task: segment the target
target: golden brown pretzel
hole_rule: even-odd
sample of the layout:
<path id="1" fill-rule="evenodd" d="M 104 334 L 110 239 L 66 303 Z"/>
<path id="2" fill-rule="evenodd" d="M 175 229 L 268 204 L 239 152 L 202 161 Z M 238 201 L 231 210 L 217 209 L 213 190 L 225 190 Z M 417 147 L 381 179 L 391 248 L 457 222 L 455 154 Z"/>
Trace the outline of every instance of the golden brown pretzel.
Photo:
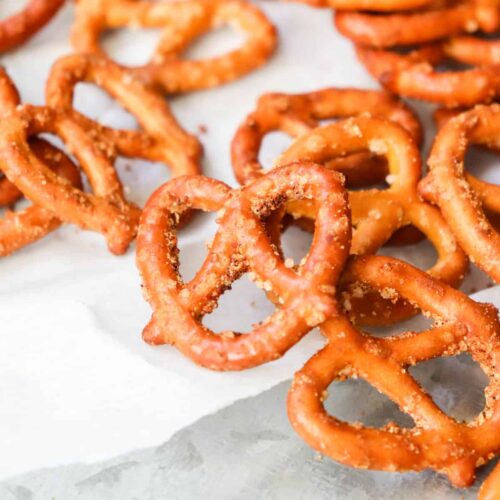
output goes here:
<path id="1" fill-rule="evenodd" d="M 172 343 L 184 354 L 200 365 L 217 370 L 241 370 L 279 358 L 308 332 L 336 312 L 335 286 L 349 252 L 350 224 L 346 193 L 339 174 L 313 164 L 302 162 L 274 170 L 239 190 L 232 190 L 221 182 L 200 176 L 185 177 L 169 181 L 150 198 L 143 212 L 137 242 L 137 264 L 142 276 L 146 297 L 153 309 L 153 316 L 143 333 L 144 340 L 152 344 Z M 202 318 L 216 307 L 219 296 L 246 271 L 262 289 L 271 294 L 277 311 L 246 334 L 227 332 L 216 334 L 201 324 Z M 296 269 L 281 257 L 268 236 L 265 220 L 287 201 L 304 197 L 313 199 L 317 213 L 315 235 L 307 257 Z M 201 268 L 191 282 L 183 283 L 178 273 L 178 253 L 175 223 L 185 210 L 193 208 L 210 211 L 219 211 L 219 228 Z"/>
<path id="2" fill-rule="evenodd" d="M 415 304 L 436 321 L 434 327 L 421 333 L 407 332 L 395 337 L 379 338 L 357 331 L 346 318 L 338 317 L 324 323 L 321 328 L 327 339 L 327 345 L 308 362 L 295 376 L 288 398 L 288 414 L 293 427 L 313 448 L 335 460 L 353 467 L 391 471 L 417 471 L 430 468 L 446 474 L 455 486 L 463 487 L 472 484 L 476 468 L 500 453 L 500 325 L 497 311 L 492 305 L 476 303 L 463 294 L 435 280 L 425 273 L 397 260 L 385 257 L 372 256 L 355 258 L 345 271 L 349 280 L 374 289 L 383 295 L 398 294 Z M 408 366 L 440 356 L 452 356 L 467 351 L 481 367 L 489 379 L 489 385 L 485 391 L 486 405 L 481 414 L 469 423 L 459 422 L 444 414 L 429 396 L 408 373 Z M 395 402 L 402 410 L 413 418 L 415 425 L 411 428 L 403 428 L 391 422 L 381 429 L 368 428 L 358 423 L 346 423 L 328 414 L 322 404 L 328 387 L 333 381 L 361 377 Z"/>
<path id="3" fill-rule="evenodd" d="M 500 464 L 497 464 L 493 471 L 482 485 L 479 492 L 478 500 L 498 500 L 500 492 Z"/>
<path id="4" fill-rule="evenodd" d="M 369 150 L 385 157 L 388 164 L 391 184 L 388 189 L 370 189 L 349 192 L 354 231 L 351 249 L 351 253 L 359 255 L 374 254 L 398 230 L 406 226 L 416 226 L 432 243 L 438 252 L 438 260 L 428 272 L 435 277 L 453 286 L 461 282 L 467 267 L 467 259 L 439 211 L 430 205 L 421 201 L 416 190 L 421 172 L 420 153 L 408 132 L 395 123 L 364 116 L 360 116 L 314 129 L 298 138 L 276 161 L 277 166 L 298 160 L 313 161 L 321 164 L 338 156 Z M 411 315 L 413 308 L 401 303 L 393 305 L 383 301 L 356 297 L 356 291 L 345 288 L 343 301 L 362 324 L 387 324 Z M 287 204 L 287 209 L 293 216 L 314 219 L 314 213 L 307 200 Z"/>
<path id="5" fill-rule="evenodd" d="M 408 106 L 384 92 L 348 88 L 344 89 L 329 88 L 302 94 L 286 94 L 278 93 L 266 94 L 260 97 L 256 110 L 249 114 L 234 136 L 231 147 L 232 164 L 237 180 L 243 184 L 265 173 L 259 159 L 259 152 L 263 139 L 268 133 L 278 130 L 285 132 L 293 137 L 297 137 L 318 126 L 321 120 L 336 118 L 344 118 L 365 113 L 395 121 L 407 129 L 419 145 L 422 138 L 422 130 L 419 120 Z M 350 156 L 333 159 L 327 166 L 344 174 L 348 186 L 366 186 L 383 180 L 387 174 L 387 164 L 380 158 L 367 150 Z"/>
<path id="6" fill-rule="evenodd" d="M 122 192 L 122 188 L 110 159 L 105 152 L 109 148 L 98 140 L 98 130 L 91 136 L 77 121 L 67 114 L 59 113 L 52 108 L 23 105 L 4 115 L 0 123 L 0 166 L 6 177 L 20 189 L 26 197 L 36 204 L 51 211 L 62 221 L 74 223 L 85 229 L 93 230 L 102 233 L 106 238 L 110 251 L 116 254 L 124 253 L 135 235 L 140 210 L 125 200 Z M 37 158 L 30 149 L 28 139 L 43 133 L 52 133 L 61 138 L 71 153 L 76 156 L 88 177 L 95 194 L 87 193 L 73 186 Z"/>
<path id="7" fill-rule="evenodd" d="M 391 12 L 386 14 L 351 11 L 337 11 L 335 17 L 335 23 L 338 30 L 357 44 L 383 48 L 388 47 L 426 43 L 434 41 L 463 33 L 472 33 L 477 31 L 494 32 L 500 28 L 500 2 L 492 1 L 490 6 L 482 4 L 474 0 L 466 0 L 458 2 L 435 2 L 421 10 L 406 12 Z"/>
<path id="8" fill-rule="evenodd" d="M 0 22 L 0 52 L 4 52 L 14 48 L 23 43 L 49 22 L 64 3 L 64 0 L 30 0 L 26 6 L 19 12 L 1 21 Z"/>
<path id="9" fill-rule="evenodd" d="M 487 219 L 484 211 L 494 214 L 500 214 L 500 187 L 483 181 L 464 172 L 464 156 L 469 145 L 480 144 L 490 146 L 494 149 L 500 149 L 500 105 L 495 104 L 490 106 L 479 106 L 448 121 L 439 132 L 435 140 L 428 162 L 430 172 L 420 184 L 419 189 L 424 198 L 438 205 L 460 244 L 473 261 L 496 281 L 500 282 L 500 235 Z"/>
<path id="10" fill-rule="evenodd" d="M 497 63 L 490 65 L 480 66 L 460 71 L 448 71 L 440 72 L 436 70 L 437 66 L 448 58 L 454 58 L 461 62 L 467 62 L 465 50 L 453 50 L 453 46 L 448 43 L 439 43 L 434 45 L 423 46 L 407 54 L 401 54 L 394 51 L 376 49 L 360 46 L 356 48 L 358 57 L 372 75 L 388 90 L 396 94 L 406 97 L 420 99 L 439 103 L 446 107 L 471 106 L 480 103 L 489 103 L 500 96 L 500 67 Z M 498 43 L 484 40 L 480 43 L 489 45 Z M 483 53 L 487 58 L 492 55 L 491 51 L 487 51 Z M 460 61 L 462 55 L 465 61 Z"/>
<path id="11" fill-rule="evenodd" d="M 123 68 L 109 60 L 98 56 L 80 54 L 67 56 L 58 60 L 52 68 L 46 86 L 46 101 L 48 105 L 64 113 L 70 114 L 85 128 L 92 131 L 99 127 L 99 132 L 115 149 L 115 153 L 122 156 L 164 162 L 171 167 L 173 176 L 199 174 L 202 148 L 198 140 L 180 127 L 163 96 L 148 88 L 130 75 Z M 100 125 L 75 111 L 73 107 L 73 97 L 76 85 L 82 82 L 93 83 L 107 92 L 138 120 L 142 130 L 118 130 Z"/>
<path id="12" fill-rule="evenodd" d="M 82 52 L 104 54 L 100 42 L 100 36 L 106 30 L 127 27 L 163 28 L 161 40 L 151 61 L 142 67 L 128 68 L 132 73 L 144 82 L 158 86 L 168 93 L 184 92 L 214 87 L 234 80 L 264 64 L 273 53 L 277 40 L 275 28 L 258 8 L 245 0 L 176 0 L 161 3 L 145 0 L 79 0 L 76 7 L 76 17 L 72 32 L 72 41 L 75 48 Z M 180 54 L 197 38 L 205 33 L 225 24 L 232 26 L 245 33 L 247 39 L 242 47 L 224 55 L 202 60 L 192 60 L 182 59 Z"/>

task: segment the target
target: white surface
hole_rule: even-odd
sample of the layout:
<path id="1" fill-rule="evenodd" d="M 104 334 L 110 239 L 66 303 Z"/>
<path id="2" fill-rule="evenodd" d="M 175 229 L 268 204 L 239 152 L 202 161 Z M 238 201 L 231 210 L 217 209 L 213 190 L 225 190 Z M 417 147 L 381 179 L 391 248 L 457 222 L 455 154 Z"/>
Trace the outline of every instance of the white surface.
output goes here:
<path id="1" fill-rule="evenodd" d="M 108 254 L 102 237 L 67 226 L 37 244 L 0 261 L 0 314 L 4 331 L 0 339 L 0 450 L 0 478 L 39 468 L 80 461 L 94 461 L 166 441 L 175 431 L 238 399 L 254 395 L 290 377 L 322 342 L 317 336 L 311 335 L 279 361 L 244 373 L 217 374 L 196 367 L 170 347 L 148 347 L 139 335 L 149 316 L 149 308 L 141 296 L 133 249 L 121 258 Z M 292 4 L 260 2 L 280 29 L 282 37 L 279 52 L 265 68 L 230 86 L 177 98 L 171 103 L 181 123 L 193 133 L 203 124 L 209 132 L 200 136 L 206 150 L 205 173 L 234 184 L 229 158 L 229 144 L 235 130 L 261 93 L 268 91 L 305 91 L 327 86 L 375 86 L 355 59 L 350 45 L 333 31 L 330 13 Z M 2 60 L 18 84 L 27 102 L 43 102 L 43 86 L 49 66 L 59 56 L 69 51 L 67 39 L 72 7 L 68 6 L 48 29 L 20 50 Z M 227 329 L 261 319 L 269 309 L 257 288 L 242 281 L 229 295 L 225 304 L 210 321 L 210 326 Z M 99 119 L 123 128 L 131 119 L 100 92 L 88 88 L 78 94 L 78 108 Z M 143 202 L 154 187 L 168 178 L 164 167 L 139 164 L 129 172 L 120 169 L 132 199 Z M 213 232 L 213 222 L 199 218 L 182 236 L 184 270 L 188 276 L 197 269 L 203 253 L 203 243 Z M 109 43 L 121 60 L 134 60 L 154 43 L 153 36 L 136 33 L 117 36 Z M 210 37 L 203 50 L 217 49 L 232 43 L 223 34 Z M 283 145 L 282 140 L 270 142 L 263 156 L 269 161 Z M 483 287 L 487 280 L 476 272 L 468 286 Z M 491 290 L 483 300 L 498 300 L 499 292 Z M 428 257 L 421 247 L 417 260 Z M 306 242 L 297 233 L 290 237 Z"/>

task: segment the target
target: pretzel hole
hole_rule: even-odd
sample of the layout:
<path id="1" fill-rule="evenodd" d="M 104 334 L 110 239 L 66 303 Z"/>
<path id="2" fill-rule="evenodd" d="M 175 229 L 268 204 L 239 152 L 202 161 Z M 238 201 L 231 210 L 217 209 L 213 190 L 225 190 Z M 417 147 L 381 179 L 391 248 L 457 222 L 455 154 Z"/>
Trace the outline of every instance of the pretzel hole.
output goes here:
<path id="1" fill-rule="evenodd" d="M 218 302 L 218 306 L 212 313 L 205 316 L 202 322 L 205 326 L 216 332 L 249 332 L 255 326 L 274 313 L 275 307 L 267 298 L 265 292 L 257 287 L 255 283 L 251 282 L 246 274 L 232 284 L 231 289 L 226 291 L 220 298 Z"/>
<path id="2" fill-rule="evenodd" d="M 125 109 L 105 91 L 92 83 L 79 82 L 75 87 L 73 104 L 75 109 L 84 115 L 104 126 L 108 126 L 115 129 L 136 130 L 140 128 L 138 123 L 135 117 Z"/>
<path id="3" fill-rule="evenodd" d="M 326 411 L 333 416 L 343 421 L 353 423 L 361 423 L 367 427 L 380 428 L 391 422 L 393 422 L 404 428 L 409 428 L 414 427 L 415 423 L 411 417 L 400 410 L 398 406 L 384 394 L 380 393 L 370 384 L 362 379 L 347 379 L 347 380 L 333 382 L 327 389 L 328 396 L 324 403 Z"/>
<path id="4" fill-rule="evenodd" d="M 280 131 L 272 131 L 265 135 L 262 141 L 258 157 L 261 165 L 267 170 L 272 168 L 274 162 L 282 153 L 288 149 L 293 142 L 293 138 L 284 132 Z"/>
<path id="5" fill-rule="evenodd" d="M 312 231 L 305 231 L 301 228 L 295 225 L 292 225 L 286 229 L 282 236 L 282 243 L 283 257 L 287 265 L 291 264 L 292 262 L 297 265 L 307 256 L 312 243 L 313 237 Z M 311 227 L 308 229 L 314 229 L 314 224 L 311 220 Z"/>
<path id="6" fill-rule="evenodd" d="M 147 28 L 141 27 L 140 29 L 126 28 L 104 31 L 102 38 L 102 46 L 107 56 L 121 64 L 133 66 L 145 65 L 151 60 L 153 56 L 163 29 L 157 28 Z"/>
<path id="7" fill-rule="evenodd" d="M 445 413 L 458 421 L 470 421 L 479 415 L 484 408 L 485 404 L 484 390 L 488 384 L 488 379 L 479 365 L 467 352 L 456 356 L 448 357 L 441 357 L 419 363 L 409 368 L 410 373 L 432 398 L 438 407 Z"/>
<path id="8" fill-rule="evenodd" d="M 392 237 L 387 243 L 377 251 L 377 255 L 389 256 L 406 262 L 422 270 L 430 269 L 434 265 L 438 258 L 437 252 L 432 243 L 427 238 L 417 242 L 410 240 L 415 236 L 407 232 L 399 233 L 400 238 L 399 243 L 396 239 L 396 245 L 390 243 L 395 241 Z M 414 226 L 406 226 L 409 228 Z M 395 233 L 396 237 L 399 235 Z"/>
<path id="9" fill-rule="evenodd" d="M 465 168 L 467 172 L 486 182 L 498 184 L 498 170 L 500 167 L 500 161 L 498 153 L 487 150 L 483 148 L 471 147 L 467 151 L 465 158 Z"/>

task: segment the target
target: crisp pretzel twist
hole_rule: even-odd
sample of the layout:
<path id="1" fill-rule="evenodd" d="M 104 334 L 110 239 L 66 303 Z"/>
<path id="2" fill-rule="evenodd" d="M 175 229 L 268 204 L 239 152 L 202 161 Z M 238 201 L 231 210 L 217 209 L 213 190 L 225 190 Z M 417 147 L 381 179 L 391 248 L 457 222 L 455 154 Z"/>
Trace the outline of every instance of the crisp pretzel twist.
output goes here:
<path id="1" fill-rule="evenodd" d="M 351 249 L 351 254 L 364 255 L 376 253 L 398 229 L 408 226 L 415 226 L 432 242 L 438 254 L 438 261 L 428 271 L 432 276 L 454 286 L 460 282 L 467 268 L 467 259 L 439 211 L 419 198 L 417 188 L 421 172 L 421 161 L 418 149 L 408 132 L 395 123 L 364 116 L 359 116 L 314 129 L 298 138 L 277 160 L 276 166 L 300 160 L 317 162 L 321 164 L 335 157 L 369 150 L 385 157 L 388 165 L 390 185 L 388 189 L 370 189 L 348 192 L 354 230 Z M 415 310 L 408 304 L 401 301 L 395 304 L 375 298 L 367 300 L 347 288 L 344 292 L 343 302 L 347 310 L 360 322 L 366 324 L 386 324 L 408 317 Z M 306 217 L 313 220 L 315 215 L 308 199 L 287 204 L 287 209 L 295 218 Z"/>
<path id="2" fill-rule="evenodd" d="M 436 138 L 428 161 L 430 172 L 420 183 L 419 190 L 423 197 L 439 206 L 461 246 L 474 262 L 492 277 L 495 281 L 500 282 L 500 235 L 488 220 L 487 215 L 500 214 L 500 187 L 483 181 L 465 173 L 464 166 L 464 156 L 469 145 L 480 144 L 489 146 L 493 149 L 500 149 L 500 104 L 488 106 L 479 106 L 448 121 L 439 132 Z"/>
<path id="3" fill-rule="evenodd" d="M 498 41 L 479 40 L 472 42 L 470 38 L 460 38 L 456 41 L 451 41 L 422 46 L 406 54 L 401 54 L 395 51 L 376 49 L 359 45 L 356 50 L 358 57 L 372 75 L 388 90 L 401 96 L 439 103 L 447 107 L 465 106 L 469 107 L 479 103 L 489 103 L 500 96 L 500 63 L 498 53 Z M 464 70 L 439 72 L 436 67 L 448 59 L 468 64 L 477 62 L 479 66 Z M 471 56 L 470 51 L 471 45 L 481 49 L 480 55 Z"/>
<path id="4" fill-rule="evenodd" d="M 146 295 L 153 308 L 153 318 L 143 332 L 144 339 L 151 344 L 171 343 L 198 364 L 216 370 L 241 370 L 279 358 L 308 332 L 336 312 L 335 285 L 348 257 L 350 237 L 350 223 L 346 194 L 339 174 L 310 163 L 301 163 L 274 170 L 237 191 L 220 182 L 200 176 L 186 177 L 169 181 L 152 196 L 143 211 L 137 242 L 137 264 L 142 276 Z M 201 324 L 201 319 L 216 307 L 219 296 L 245 272 L 272 296 L 277 308 L 275 313 L 246 334 L 227 332 L 216 334 Z M 308 257 L 295 270 L 283 260 L 267 233 L 266 219 L 287 201 L 305 197 L 314 200 L 316 211 L 316 229 Z M 189 283 L 183 283 L 178 272 L 178 254 L 175 223 L 185 210 L 194 208 L 211 211 L 221 211 L 218 230 L 201 269 Z"/>
<path id="5" fill-rule="evenodd" d="M 25 196 L 38 206 L 51 212 L 58 220 L 74 223 L 83 228 L 100 232 L 105 236 L 110 250 L 117 254 L 123 253 L 135 236 L 140 210 L 125 200 L 109 152 L 109 144 L 101 138 L 97 129 L 90 133 L 88 128 L 80 126 L 79 121 L 66 113 L 59 112 L 51 108 L 22 105 L 13 108 L 9 105 L 0 124 L 0 162 L 1 168 L 7 179 L 20 189 Z M 39 158 L 30 147 L 29 139 L 41 133 L 51 133 L 60 137 L 69 149 L 77 158 L 88 177 L 95 194 L 86 193 L 68 180 L 63 171 L 52 171 L 45 161 L 47 157 Z M 2 95 L 9 93 L 4 72 L 2 78 Z M 32 218 L 34 223 L 41 219 Z"/>
<path id="6" fill-rule="evenodd" d="M 163 96 L 148 88 L 130 75 L 123 68 L 109 60 L 98 56 L 86 55 L 72 55 L 58 60 L 52 68 L 46 86 L 46 101 L 48 105 L 64 113 L 69 114 L 91 133 L 98 134 L 106 139 L 115 149 L 114 153 L 127 157 L 163 162 L 171 166 L 173 177 L 200 173 L 201 145 L 197 139 L 183 130 L 177 122 Z M 75 111 L 73 107 L 73 99 L 75 87 L 82 82 L 95 84 L 107 92 L 138 120 L 142 130 L 119 130 L 102 126 Z"/>
<path id="7" fill-rule="evenodd" d="M 184 92 L 214 87 L 234 80 L 264 64 L 272 54 L 277 42 L 277 35 L 274 27 L 257 7 L 244 0 L 176 0 L 161 3 L 143 0 L 79 0 L 77 4 L 76 20 L 72 32 L 72 41 L 75 48 L 82 52 L 104 54 L 100 42 L 100 36 L 106 30 L 127 27 L 164 28 L 160 42 L 151 61 L 140 67 L 128 68 L 133 74 L 146 83 L 158 86 L 168 93 Z M 196 38 L 222 25 L 233 26 L 247 36 L 246 42 L 239 48 L 224 55 L 202 60 L 192 60 L 182 59 L 181 54 Z"/>
<path id="8" fill-rule="evenodd" d="M 388 119 L 399 123 L 411 133 L 417 143 L 421 143 L 422 131 L 418 118 L 405 104 L 384 92 L 353 89 L 344 89 L 329 88 L 303 94 L 285 94 L 277 93 L 265 94 L 259 98 L 256 110 L 249 114 L 234 136 L 231 147 L 232 165 L 237 179 L 242 185 L 264 174 L 264 169 L 259 160 L 259 154 L 262 142 L 266 135 L 277 130 L 285 132 L 293 137 L 297 137 L 318 126 L 321 120 L 349 117 L 364 113 Z M 387 166 L 383 158 L 367 151 L 363 151 L 347 157 L 337 157 L 325 166 L 345 174 L 347 186 L 369 185 L 383 180 L 387 174 Z"/>
<path id="9" fill-rule="evenodd" d="M 30 0 L 26 6 L 19 12 L 1 21 L 0 22 L 0 52 L 4 52 L 14 48 L 20 45 L 26 41 L 51 20 L 64 3 L 64 0 Z"/>
<path id="10" fill-rule="evenodd" d="M 416 471 L 429 468 L 445 473 L 454 485 L 463 487 L 472 484 L 476 468 L 500 452 L 500 325 L 497 311 L 492 305 L 476 303 L 463 294 L 435 280 L 425 273 L 397 260 L 384 257 L 370 256 L 355 258 L 346 270 L 347 278 L 363 286 L 368 286 L 382 293 L 397 293 L 415 304 L 436 321 L 435 327 L 420 333 L 408 332 L 396 337 L 377 338 L 359 331 L 344 317 L 335 317 L 320 327 L 327 338 L 327 345 L 296 374 L 288 398 L 288 414 L 293 427 L 313 448 L 337 461 L 353 467 L 393 471 Z M 441 356 L 452 356 L 464 352 L 469 353 L 489 378 L 489 385 L 485 391 L 486 404 L 481 414 L 469 423 L 460 423 L 443 413 L 430 397 L 408 373 L 408 366 Z M 361 377 L 395 402 L 402 410 L 413 418 L 415 425 L 411 428 L 402 428 L 392 423 L 381 429 L 368 428 L 359 424 L 343 422 L 326 413 L 322 402 L 329 384 L 335 381 L 355 377 Z"/>
<path id="11" fill-rule="evenodd" d="M 456 35 L 481 31 L 489 33 L 498 30 L 500 26 L 500 2 L 492 0 L 489 5 L 485 2 L 481 3 L 476 0 L 467 0 L 453 3 L 434 2 L 424 9 L 410 12 L 394 12 L 385 14 L 350 11 L 337 11 L 335 17 L 335 25 L 341 33 L 358 44 L 376 47 L 389 47 L 418 44 L 430 42 Z"/>
<path id="12" fill-rule="evenodd" d="M 61 222 L 52 212 L 36 205 L 32 205 L 27 208 L 13 212 L 9 210 L 0 220 L 0 256 L 5 256 L 12 253 L 21 248 L 40 239 L 60 226 Z M 33 139 L 30 143 L 30 147 L 37 158 L 48 165 L 56 174 L 66 178 L 73 186 L 80 187 L 81 182 L 78 170 L 67 156 L 43 139 Z M 4 69 L 0 67 L 0 110 L 2 114 L 14 110 L 20 103 L 20 97 L 16 88 Z M 11 206 L 24 195 L 4 176 L 0 181 L 0 205 L 5 206 Z"/>

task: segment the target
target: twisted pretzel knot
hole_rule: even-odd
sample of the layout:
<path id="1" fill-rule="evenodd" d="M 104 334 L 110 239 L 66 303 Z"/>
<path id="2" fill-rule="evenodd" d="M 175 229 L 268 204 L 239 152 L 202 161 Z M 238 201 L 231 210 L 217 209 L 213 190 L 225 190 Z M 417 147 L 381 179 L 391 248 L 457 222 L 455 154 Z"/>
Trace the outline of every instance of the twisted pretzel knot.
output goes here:
<path id="1" fill-rule="evenodd" d="M 239 128 L 233 139 L 231 148 L 232 164 L 237 179 L 242 185 L 264 173 L 264 169 L 259 161 L 259 151 L 264 137 L 271 132 L 279 130 L 285 132 L 293 137 L 297 137 L 318 126 L 321 120 L 351 117 L 363 112 L 397 122 L 407 129 L 419 144 L 422 140 L 422 131 L 420 123 L 414 113 L 402 102 L 384 92 L 353 89 L 344 89 L 329 88 L 303 94 L 265 94 L 259 99 L 256 110 L 250 114 Z M 363 151 L 346 157 L 335 158 L 324 165 L 345 174 L 348 186 L 368 185 L 383 180 L 387 172 L 386 163 L 379 157 L 367 151 Z"/>
<path id="2" fill-rule="evenodd" d="M 426 43 L 456 35 L 481 31 L 489 33 L 494 32 L 500 27 L 500 3 L 496 1 L 485 2 L 481 3 L 476 0 L 469 0 L 453 3 L 433 2 L 424 9 L 411 12 L 395 12 L 386 14 L 349 11 L 338 11 L 335 15 L 335 25 L 341 33 L 358 44 L 376 47 L 390 47 Z"/>
<path id="3" fill-rule="evenodd" d="M 147 298 L 153 308 L 153 318 L 142 334 L 146 341 L 154 344 L 171 343 L 198 364 L 215 370 L 240 370 L 279 358 L 308 332 L 336 312 L 335 286 L 348 254 L 350 238 L 349 212 L 340 174 L 309 163 L 301 163 L 277 169 L 239 190 L 232 190 L 222 182 L 198 176 L 174 179 L 159 189 L 151 198 L 144 209 L 137 241 L 137 264 L 142 276 Z M 230 332 L 217 335 L 201 324 L 201 318 L 216 307 L 218 297 L 245 272 L 273 297 L 277 311 L 246 335 Z M 265 222 L 284 202 L 305 197 L 314 201 L 316 213 L 316 230 L 308 256 L 295 270 L 283 260 L 268 234 Z M 178 272 L 178 254 L 175 223 L 185 210 L 193 208 L 212 211 L 221 210 L 218 230 L 201 269 L 189 283 L 183 283 Z"/>
<path id="4" fill-rule="evenodd" d="M 164 29 L 160 42 L 151 61 L 142 67 L 128 68 L 133 74 L 146 83 L 161 87 L 168 93 L 184 92 L 214 87 L 234 80 L 264 64 L 274 51 L 277 41 L 275 28 L 258 8 L 243 0 L 177 0 L 161 3 L 143 0 L 79 0 L 76 7 L 76 18 L 72 33 L 72 41 L 75 48 L 82 52 L 100 54 L 104 53 L 99 41 L 101 35 L 105 30 L 129 27 L 160 28 Z M 222 25 L 229 25 L 244 33 L 247 37 L 246 41 L 241 47 L 222 56 L 213 57 L 205 60 L 184 60 L 180 55 L 195 39 Z"/>
<path id="5" fill-rule="evenodd" d="M 418 149 L 407 132 L 399 126 L 391 122 L 364 116 L 354 118 L 317 128 L 301 136 L 277 159 L 276 166 L 299 160 L 312 161 L 321 164 L 329 159 L 368 149 L 385 157 L 388 165 L 391 184 L 387 190 L 373 189 L 348 192 L 354 229 L 350 253 L 361 255 L 374 254 L 397 230 L 410 225 L 416 227 L 432 242 L 438 254 L 438 261 L 427 271 L 433 276 L 452 285 L 459 284 L 467 268 L 467 260 L 439 211 L 420 200 L 417 190 L 421 169 L 421 161 Z M 363 324 L 387 324 L 410 316 L 415 310 L 408 304 L 400 301 L 393 304 L 375 297 L 370 300 L 357 297 L 355 292 L 345 288 L 343 301 L 347 311 Z M 314 219 L 314 212 L 311 208 L 309 199 L 287 204 L 287 210 L 295 217 Z"/>
<path id="6" fill-rule="evenodd" d="M 420 333 L 407 332 L 397 337 L 377 338 L 358 331 L 344 318 L 338 317 L 326 322 L 321 328 L 328 340 L 326 347 L 314 356 L 295 376 L 288 398 L 288 414 L 293 427 L 312 447 L 338 461 L 351 466 L 391 471 L 420 470 L 430 468 L 448 474 L 450 481 L 457 486 L 469 486 L 474 479 L 475 469 L 500 452 L 500 327 L 497 310 L 491 305 L 476 303 L 463 294 L 433 279 L 425 273 L 397 260 L 383 257 L 356 257 L 347 268 L 347 279 L 376 289 L 381 293 L 397 293 L 415 304 L 436 321 L 435 327 Z M 489 378 L 489 385 L 485 392 L 486 404 L 482 413 L 470 423 L 460 423 L 444 414 L 426 393 L 408 373 L 408 366 L 440 356 L 452 356 L 467 351 L 481 367 Z M 359 424 L 345 423 L 326 413 L 322 403 L 324 392 L 332 381 L 360 376 L 395 402 L 402 410 L 413 418 L 415 426 L 409 429 L 400 427 L 392 423 L 381 429 L 367 428 Z"/>
<path id="7" fill-rule="evenodd" d="M 84 228 L 100 232 L 105 236 L 111 251 L 118 254 L 124 252 L 135 235 L 137 224 L 140 213 L 139 209 L 124 199 L 121 186 L 108 153 L 108 144 L 98 141 L 97 134 L 88 134 L 88 128 L 80 126 L 79 121 L 71 116 L 48 107 L 39 107 L 28 105 L 12 106 L 18 99 L 17 92 L 5 72 L 0 73 L 1 104 L 5 119 L 0 122 L 0 162 L 3 173 L 27 198 L 40 207 L 48 211 L 59 220 L 74 223 Z M 46 163 L 47 156 L 40 158 L 35 155 L 30 146 L 29 139 L 41 133 L 52 133 L 61 138 L 71 152 L 77 157 L 89 180 L 95 194 L 82 192 L 74 176 L 70 176 L 73 183 L 68 181 L 68 175 L 62 175 L 67 169 L 52 171 Z M 49 152 L 49 157 L 54 155 L 52 148 Z"/>
<path id="8" fill-rule="evenodd" d="M 19 12 L 5 19 L 0 22 L 0 52 L 4 52 L 14 48 L 27 40 L 52 19 L 52 18 L 64 3 L 64 0 L 30 0 L 26 6 Z"/>
<path id="9" fill-rule="evenodd" d="M 9 210 L 0 220 L 0 256 L 4 256 L 40 239 L 61 225 L 61 222 L 54 213 L 38 205 L 34 204 L 27 208 L 14 212 Z M 64 178 L 75 187 L 80 187 L 81 182 L 78 170 L 67 156 L 43 139 L 33 139 L 30 143 L 30 147 L 37 158 L 48 165 L 56 174 Z M 0 68 L 0 100 L 2 113 L 14 110 L 20 103 L 20 97 L 17 90 L 3 68 Z M 0 205 L 10 206 L 24 195 L 4 176 L 0 181 Z"/>
<path id="10" fill-rule="evenodd" d="M 429 159 L 430 174 L 419 184 L 420 192 L 425 198 L 439 206 L 461 246 L 474 262 L 492 277 L 496 282 L 500 281 L 500 235 L 488 220 L 487 215 L 500 215 L 500 187 L 483 181 L 465 173 L 464 166 L 464 157 L 469 144 L 483 144 L 498 150 L 500 146 L 500 104 L 488 106 L 479 106 L 448 121 L 440 131 L 435 140 Z"/>
<path id="11" fill-rule="evenodd" d="M 163 162 L 171 166 L 174 176 L 196 174 L 200 173 L 201 145 L 195 137 L 185 132 L 178 124 L 164 98 L 129 75 L 123 68 L 107 59 L 90 55 L 72 55 L 58 60 L 52 68 L 46 86 L 46 104 L 64 113 L 69 114 L 91 133 L 98 134 L 101 140 L 106 139 L 114 150 L 114 155 L 118 154 L 123 156 Z M 119 130 L 103 126 L 75 111 L 73 107 L 73 99 L 75 88 L 79 82 L 91 83 L 100 87 L 121 103 L 138 121 L 142 130 Z"/>
<path id="12" fill-rule="evenodd" d="M 400 54 L 394 51 L 375 49 L 359 45 L 356 48 L 357 56 L 371 74 L 388 90 L 401 96 L 437 102 L 447 107 L 465 106 L 469 107 L 478 103 L 488 103 L 495 100 L 500 94 L 500 63 L 497 50 L 498 41 L 479 40 L 472 43 L 470 38 L 459 38 L 458 40 L 424 46 L 406 54 Z M 461 71 L 437 71 L 436 66 L 448 59 L 464 63 L 478 63 L 477 67 Z M 471 56 L 470 47 L 480 50 L 479 55 Z"/>

